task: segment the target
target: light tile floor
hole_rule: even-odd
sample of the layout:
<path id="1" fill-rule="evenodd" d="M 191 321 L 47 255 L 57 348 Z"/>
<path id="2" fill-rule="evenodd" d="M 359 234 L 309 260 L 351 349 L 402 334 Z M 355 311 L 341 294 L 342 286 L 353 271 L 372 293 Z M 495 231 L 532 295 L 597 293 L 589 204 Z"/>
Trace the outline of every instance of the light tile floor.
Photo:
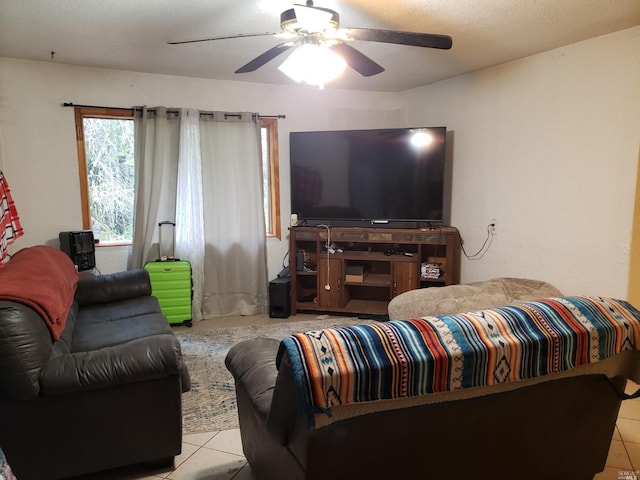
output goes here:
<path id="1" fill-rule="evenodd" d="M 175 458 L 174 467 L 162 470 L 149 471 L 137 466 L 113 470 L 83 477 L 86 480 L 134 480 L 153 479 L 192 480 L 255 480 L 250 468 L 243 455 L 239 429 L 184 435 L 182 453 Z M 616 427 L 604 471 L 595 476 L 593 480 L 640 480 L 640 398 L 624 401 L 620 410 Z M 271 319 L 266 315 L 247 317 L 233 317 L 197 322 L 193 328 L 203 329 L 242 325 L 311 320 L 319 317 L 312 315 L 299 315 L 284 320 Z M 637 391 L 640 386 L 631 384 L 626 387 L 629 394 Z"/>

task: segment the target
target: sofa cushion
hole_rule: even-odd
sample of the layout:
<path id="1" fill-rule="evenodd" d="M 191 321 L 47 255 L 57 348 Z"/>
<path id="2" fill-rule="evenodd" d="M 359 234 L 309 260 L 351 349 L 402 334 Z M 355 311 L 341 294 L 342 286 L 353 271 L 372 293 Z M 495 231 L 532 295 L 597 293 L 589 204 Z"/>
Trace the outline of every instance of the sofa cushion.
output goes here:
<path id="1" fill-rule="evenodd" d="M 114 301 L 110 303 L 90 305 L 82 307 L 78 314 L 78 324 L 85 325 L 96 323 L 107 323 L 128 318 L 144 315 L 161 313 L 161 309 L 156 298 L 151 296 L 145 296 L 130 299 Z"/>
<path id="2" fill-rule="evenodd" d="M 166 319 L 160 312 L 142 314 L 134 317 L 127 317 L 99 323 L 86 323 L 82 321 L 83 310 L 81 310 L 74 332 L 71 348 L 72 353 L 93 350 L 116 345 L 140 338 L 146 338 L 156 335 L 173 334 L 171 328 Z"/>
<path id="3" fill-rule="evenodd" d="M 49 362 L 43 370 L 40 379 L 42 396 L 48 396 L 95 389 L 100 389 L 130 383 L 142 382 L 164 378 L 178 374 L 186 384 L 182 386 L 183 390 L 189 388 L 188 374 L 183 363 L 179 342 L 174 334 L 170 333 L 145 336 L 106 347 L 77 352 L 59 356 Z"/>

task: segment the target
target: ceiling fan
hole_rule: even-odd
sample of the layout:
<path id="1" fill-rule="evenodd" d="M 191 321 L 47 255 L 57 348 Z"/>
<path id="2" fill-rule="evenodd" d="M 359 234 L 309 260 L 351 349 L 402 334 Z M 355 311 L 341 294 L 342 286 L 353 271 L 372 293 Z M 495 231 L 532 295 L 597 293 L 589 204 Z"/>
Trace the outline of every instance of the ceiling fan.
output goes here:
<path id="1" fill-rule="evenodd" d="M 283 53 L 290 49 L 307 45 L 323 46 L 337 54 L 352 68 L 363 76 L 372 76 L 383 72 L 384 68 L 373 60 L 348 44 L 352 40 L 369 41 L 441 49 L 449 49 L 453 46 L 451 36 L 444 35 L 363 28 L 340 28 L 338 13 L 331 9 L 313 6 L 313 0 L 307 0 L 306 5 L 294 4 L 294 8 L 285 10 L 280 16 L 282 32 L 278 33 L 244 34 L 171 42 L 167 43 L 174 45 L 226 39 L 262 36 L 275 36 L 285 41 L 266 51 L 235 71 L 234 73 L 242 73 L 253 72 Z"/>

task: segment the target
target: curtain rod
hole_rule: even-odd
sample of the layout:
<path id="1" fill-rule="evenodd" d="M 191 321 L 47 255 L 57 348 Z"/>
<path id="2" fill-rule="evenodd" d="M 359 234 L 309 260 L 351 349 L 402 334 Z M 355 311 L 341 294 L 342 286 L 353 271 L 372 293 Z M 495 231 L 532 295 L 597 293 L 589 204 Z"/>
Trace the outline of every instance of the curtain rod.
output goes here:
<path id="1" fill-rule="evenodd" d="M 66 102 L 61 105 L 64 107 L 96 108 L 105 109 L 132 110 L 141 110 L 141 107 L 111 107 L 90 105 L 86 105 L 76 104 L 70 102 Z M 258 118 L 274 118 L 285 119 L 286 115 L 282 114 L 274 115 L 260 115 L 259 113 Z M 241 114 L 225 114 L 225 117 L 230 116 L 241 116 Z M 167 111 L 174 112 L 180 111 L 177 109 L 167 109 Z M 202 114 L 210 114 L 214 112 L 203 111 Z M 147 111 L 155 111 L 155 109 L 151 108 Z"/>

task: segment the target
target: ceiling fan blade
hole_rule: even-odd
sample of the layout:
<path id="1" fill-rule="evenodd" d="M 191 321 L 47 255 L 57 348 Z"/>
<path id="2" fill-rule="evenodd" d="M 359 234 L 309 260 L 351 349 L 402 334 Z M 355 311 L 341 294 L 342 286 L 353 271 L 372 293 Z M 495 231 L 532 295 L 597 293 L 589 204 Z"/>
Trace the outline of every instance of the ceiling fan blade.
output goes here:
<path id="1" fill-rule="evenodd" d="M 442 49 L 450 49 L 452 46 L 452 40 L 450 36 L 445 35 L 421 33 L 405 32 L 386 30 L 359 28 L 348 28 L 344 30 L 351 39 L 405 45 L 433 48 Z"/>
<path id="2" fill-rule="evenodd" d="M 206 38 L 189 40 L 181 41 L 167 42 L 167 44 L 174 45 L 193 43 L 205 42 L 209 41 L 229 39 L 242 38 L 252 37 L 267 36 L 273 36 L 278 35 L 275 33 L 261 33 L 257 34 L 241 34 L 225 36 L 210 37 Z"/>
<path id="3" fill-rule="evenodd" d="M 290 42 L 285 42 L 287 43 L 282 43 L 268 50 L 252 60 L 248 63 L 238 69 L 233 73 L 246 73 L 254 71 L 261 67 L 276 57 L 292 47 L 294 45 Z"/>
<path id="4" fill-rule="evenodd" d="M 385 69 L 374 61 L 356 49 L 344 43 L 338 43 L 330 47 L 330 48 L 344 59 L 348 65 L 362 75 L 367 77 L 382 73 Z"/>

